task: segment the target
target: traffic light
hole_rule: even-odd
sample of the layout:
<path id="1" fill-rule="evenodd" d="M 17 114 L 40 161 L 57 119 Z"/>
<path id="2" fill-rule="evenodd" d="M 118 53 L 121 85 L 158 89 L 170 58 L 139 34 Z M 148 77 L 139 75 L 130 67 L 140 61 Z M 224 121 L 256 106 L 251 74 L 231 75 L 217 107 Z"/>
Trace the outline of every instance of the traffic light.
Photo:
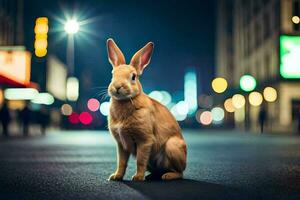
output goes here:
<path id="1" fill-rule="evenodd" d="M 47 52 L 48 40 L 47 42 L 48 32 L 48 18 L 46 17 L 40 17 L 36 19 L 36 21 L 34 30 L 35 34 L 35 40 L 34 44 L 35 54 L 37 57 L 42 57 L 46 56 Z"/>

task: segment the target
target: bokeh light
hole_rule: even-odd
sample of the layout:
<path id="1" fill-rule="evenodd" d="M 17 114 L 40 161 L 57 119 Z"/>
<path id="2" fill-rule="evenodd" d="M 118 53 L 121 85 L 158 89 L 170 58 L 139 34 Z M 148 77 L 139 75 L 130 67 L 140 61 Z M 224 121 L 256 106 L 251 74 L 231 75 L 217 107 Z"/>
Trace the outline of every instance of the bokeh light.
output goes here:
<path id="1" fill-rule="evenodd" d="M 172 107 L 170 111 L 177 121 L 182 121 L 186 119 L 187 118 L 188 110 L 188 106 L 186 102 L 185 101 L 181 101 L 179 102 Z"/>
<path id="2" fill-rule="evenodd" d="M 38 93 L 35 97 L 35 98 L 31 100 L 31 103 L 40 104 L 49 105 L 53 104 L 55 100 L 53 96 L 49 93 L 45 93 L 47 92 L 43 93 Z"/>
<path id="3" fill-rule="evenodd" d="M 166 91 L 160 91 L 162 95 L 162 97 L 163 97 L 161 102 L 162 104 L 167 106 L 168 105 L 172 102 L 172 97 L 170 93 Z"/>
<path id="4" fill-rule="evenodd" d="M 263 99 L 262 95 L 258 92 L 254 91 L 256 92 L 251 92 L 249 95 L 249 103 L 253 106 L 258 106 L 262 104 L 263 100 Z"/>
<path id="5" fill-rule="evenodd" d="M 243 107 L 245 104 L 245 97 L 243 95 L 239 94 L 234 94 L 236 95 L 233 95 L 232 99 L 232 103 L 234 107 L 234 108 L 238 109 Z"/>
<path id="6" fill-rule="evenodd" d="M 149 94 L 149 98 L 150 97 L 154 99 L 159 102 L 162 102 L 163 98 L 163 94 L 159 91 L 153 91 Z"/>
<path id="7" fill-rule="evenodd" d="M 100 111 L 102 115 L 107 116 L 109 115 L 109 112 L 110 102 L 104 102 L 100 104 Z"/>
<path id="8" fill-rule="evenodd" d="M 222 120 L 223 122 L 223 120 L 225 116 L 224 110 L 220 107 L 214 107 L 211 111 L 212 119 L 214 123 L 220 123 Z"/>
<path id="9" fill-rule="evenodd" d="M 243 108 L 236 109 L 234 113 L 234 118 L 235 122 L 239 122 L 237 123 L 244 122 L 245 120 L 245 107 L 241 107 Z"/>
<path id="10" fill-rule="evenodd" d="M 249 92 L 254 90 L 256 86 L 256 81 L 254 77 L 250 75 L 245 75 L 241 77 L 240 80 L 240 88 L 244 91 Z"/>
<path id="11" fill-rule="evenodd" d="M 201 124 L 206 125 L 210 125 L 212 122 L 212 116 L 211 112 L 207 111 L 203 111 L 205 112 L 202 112 L 200 116 L 200 120 Z"/>
<path id="12" fill-rule="evenodd" d="M 197 96 L 197 77 L 196 70 L 194 69 L 190 69 L 189 71 L 185 73 L 184 78 L 184 101 L 187 103 L 188 107 L 188 113 L 189 115 L 193 115 L 196 111 L 198 107 Z"/>
<path id="13" fill-rule="evenodd" d="M 73 110 L 71 105 L 67 104 L 63 104 L 61 107 L 61 113 L 66 116 L 68 116 L 72 114 Z"/>
<path id="14" fill-rule="evenodd" d="M 292 22 L 295 24 L 299 24 L 300 22 L 300 17 L 298 16 L 293 16 L 292 18 Z"/>
<path id="15" fill-rule="evenodd" d="M 4 101 L 4 96 L 3 91 L 4 90 L 0 89 L 0 106 Z"/>
<path id="16" fill-rule="evenodd" d="M 211 85 L 213 90 L 217 93 L 222 93 L 227 89 L 228 85 L 227 81 L 226 80 L 226 79 L 219 77 L 217 78 L 216 78 L 213 80 Z"/>
<path id="17" fill-rule="evenodd" d="M 79 119 L 82 124 L 87 125 L 91 124 L 93 120 L 93 118 L 91 114 L 87 112 L 83 112 L 79 115 Z"/>
<path id="18" fill-rule="evenodd" d="M 188 113 L 189 109 L 189 108 L 188 104 L 184 101 L 181 101 L 176 104 L 176 109 L 178 113 L 178 114 L 182 115 L 186 115 Z"/>
<path id="19" fill-rule="evenodd" d="M 47 49 L 35 49 L 35 55 L 38 57 L 44 57 L 47 53 Z"/>
<path id="20" fill-rule="evenodd" d="M 93 98 L 92 98 L 88 100 L 87 105 L 88 109 L 93 112 L 97 111 L 100 107 L 100 103 L 97 99 Z"/>
<path id="21" fill-rule="evenodd" d="M 72 112 L 71 116 L 70 114 L 68 118 L 70 123 L 73 124 L 78 124 L 80 122 L 79 119 L 79 114 L 75 112 Z"/>
<path id="22" fill-rule="evenodd" d="M 35 98 L 39 93 L 36 89 L 32 88 L 9 88 L 4 90 L 4 95 L 5 99 L 10 100 L 31 100 Z"/>
<path id="23" fill-rule="evenodd" d="M 226 99 L 224 103 L 224 107 L 227 112 L 231 113 L 235 111 L 235 109 L 232 102 L 232 98 L 227 98 L 229 99 Z"/>
<path id="24" fill-rule="evenodd" d="M 264 99 L 268 102 L 275 102 L 277 98 L 277 92 L 275 88 L 270 87 L 266 87 L 263 92 Z"/>

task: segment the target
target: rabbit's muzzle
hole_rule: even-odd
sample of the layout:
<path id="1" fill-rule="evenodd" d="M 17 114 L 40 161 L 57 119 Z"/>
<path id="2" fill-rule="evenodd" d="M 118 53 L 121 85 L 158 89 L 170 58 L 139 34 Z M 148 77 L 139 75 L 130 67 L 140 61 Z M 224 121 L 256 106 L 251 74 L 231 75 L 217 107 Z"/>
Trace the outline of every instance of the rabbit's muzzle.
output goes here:
<path id="1" fill-rule="evenodd" d="M 109 95 L 117 99 L 127 99 L 131 97 L 131 91 L 130 87 L 126 84 L 121 84 L 117 83 L 115 84 L 111 84 L 109 87 Z"/>

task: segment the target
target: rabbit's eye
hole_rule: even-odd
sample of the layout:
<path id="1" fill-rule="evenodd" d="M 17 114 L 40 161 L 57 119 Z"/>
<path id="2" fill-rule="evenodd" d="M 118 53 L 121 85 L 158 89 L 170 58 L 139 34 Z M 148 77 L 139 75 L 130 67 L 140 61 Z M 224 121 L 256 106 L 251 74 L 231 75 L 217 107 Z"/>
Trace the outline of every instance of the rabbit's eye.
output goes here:
<path id="1" fill-rule="evenodd" d="M 132 74 L 132 79 L 131 77 L 132 81 L 135 81 L 136 77 L 136 74 Z"/>

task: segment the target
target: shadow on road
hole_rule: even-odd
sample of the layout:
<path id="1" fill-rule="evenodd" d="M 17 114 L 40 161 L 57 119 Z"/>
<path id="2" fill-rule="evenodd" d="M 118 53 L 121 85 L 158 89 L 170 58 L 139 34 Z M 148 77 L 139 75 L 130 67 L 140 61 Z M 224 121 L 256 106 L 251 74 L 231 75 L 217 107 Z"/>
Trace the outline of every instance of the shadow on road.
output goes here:
<path id="1" fill-rule="evenodd" d="M 246 199 L 255 199 L 253 195 L 248 194 L 235 188 L 230 187 L 217 184 L 210 183 L 193 180 L 187 179 L 181 179 L 183 180 L 165 181 L 152 181 L 140 182 L 124 181 L 124 184 L 136 190 L 151 199 L 219 199 L 232 199 L 230 200 L 239 199 L 237 200 Z"/>

